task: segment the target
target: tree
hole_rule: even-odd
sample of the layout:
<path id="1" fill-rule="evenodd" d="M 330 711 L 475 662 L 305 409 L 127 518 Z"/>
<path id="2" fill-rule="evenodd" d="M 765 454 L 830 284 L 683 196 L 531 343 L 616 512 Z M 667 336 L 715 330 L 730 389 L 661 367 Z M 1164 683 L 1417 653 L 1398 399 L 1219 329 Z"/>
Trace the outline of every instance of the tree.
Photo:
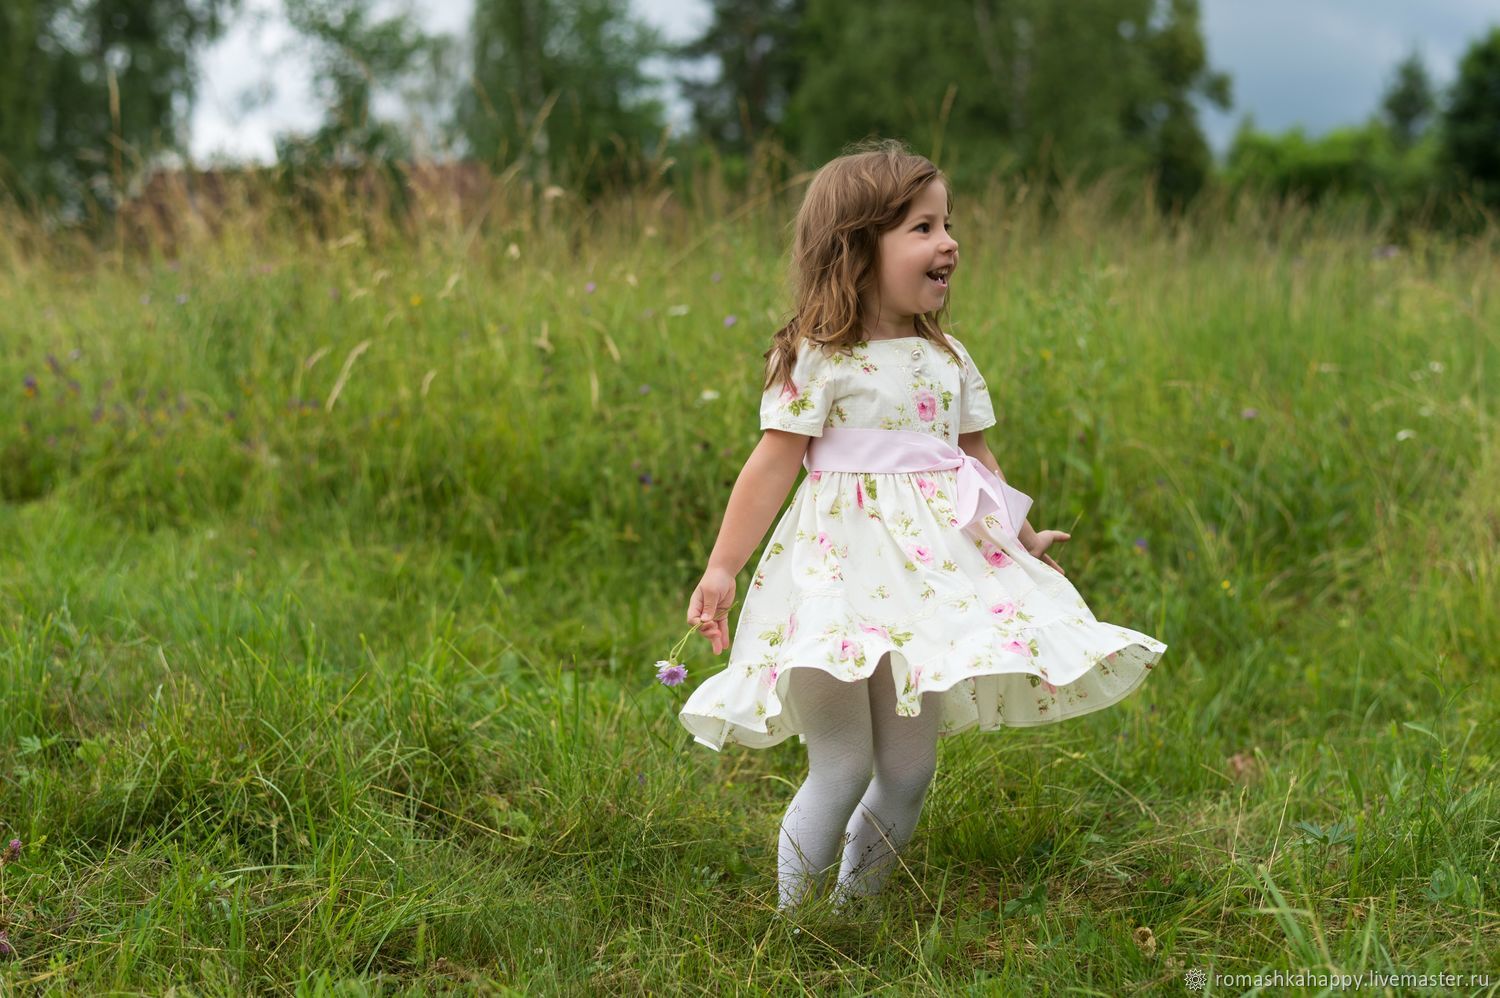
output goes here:
<path id="1" fill-rule="evenodd" d="M 665 109 L 654 93 L 656 82 L 645 75 L 642 64 L 669 51 L 658 32 L 629 15 L 627 0 L 476 0 L 472 24 L 473 88 L 459 104 L 459 127 L 473 154 L 488 161 L 518 162 L 527 175 L 541 184 L 572 184 L 594 193 L 610 179 L 621 180 L 631 158 L 646 153 L 664 125 Z"/>
<path id="2" fill-rule="evenodd" d="M 1457 77 L 1451 88 L 1448 106 L 1444 115 L 1444 145 L 1446 160 L 1484 196 L 1500 198 L 1500 112 L 1500 26 L 1472 44 L 1461 60 Z"/>
<path id="3" fill-rule="evenodd" d="M 784 125 L 804 160 L 821 163 L 848 141 L 872 132 L 896 135 L 957 158 L 959 179 L 1019 168 L 1055 176 L 1076 173 L 1087 176 L 1112 167 L 1139 176 L 1156 172 L 1172 200 L 1190 196 L 1207 174 L 1210 160 L 1190 99 L 1200 95 L 1223 106 L 1229 101 L 1229 79 L 1206 66 L 1196 0 L 1093 0 L 1087 3 L 1058 3 L 1047 0 L 976 0 L 963 4 L 914 5 L 901 0 L 872 0 L 854 9 L 842 0 L 810 0 L 797 54 L 804 67 Z"/>
<path id="4" fill-rule="evenodd" d="M 25 200 L 58 202 L 66 215 L 76 215 L 86 192 L 112 205 L 116 178 L 120 183 L 164 151 L 182 152 L 188 114 L 197 85 L 196 52 L 221 34 L 228 18 L 239 9 L 242 0 L 4 0 L 0 5 L 0 184 Z"/>
<path id="5" fill-rule="evenodd" d="M 1213 157 L 1198 123 L 1192 97 L 1197 94 L 1224 111 L 1231 107 L 1231 84 L 1228 75 L 1209 68 L 1201 28 L 1198 0 L 1170 0 L 1165 21 L 1147 34 L 1144 42 L 1152 70 L 1144 89 L 1127 111 L 1126 135 L 1133 135 L 1150 150 L 1151 168 L 1157 177 L 1158 189 L 1166 205 L 1180 206 L 1199 192 L 1212 171 Z"/>
<path id="6" fill-rule="evenodd" d="M 713 0 L 710 24 L 699 37 L 673 48 L 673 56 L 679 60 L 716 59 L 719 73 L 709 80 L 678 76 L 681 93 L 691 106 L 696 136 L 727 152 L 745 154 L 760 135 L 777 132 L 787 105 L 800 80 L 802 63 L 797 52 L 797 34 L 806 10 L 807 0 Z"/>
<path id="7" fill-rule="evenodd" d="M 447 40 L 423 33 L 408 4 L 389 17 L 376 19 L 365 0 L 284 0 L 288 21 L 312 45 L 315 91 L 327 110 L 325 120 L 311 136 L 281 135 L 276 140 L 279 161 L 296 163 L 317 162 L 349 165 L 406 158 L 410 153 L 410 137 L 394 124 L 374 118 L 372 105 L 377 92 L 393 89 L 422 68 L 440 65 L 447 51 Z"/>
<path id="8" fill-rule="evenodd" d="M 1397 146 L 1402 149 L 1410 148 L 1420 136 L 1435 108 L 1433 88 L 1419 53 L 1414 51 L 1397 66 L 1394 77 L 1382 98 L 1381 109 L 1384 119 L 1391 129 Z"/>

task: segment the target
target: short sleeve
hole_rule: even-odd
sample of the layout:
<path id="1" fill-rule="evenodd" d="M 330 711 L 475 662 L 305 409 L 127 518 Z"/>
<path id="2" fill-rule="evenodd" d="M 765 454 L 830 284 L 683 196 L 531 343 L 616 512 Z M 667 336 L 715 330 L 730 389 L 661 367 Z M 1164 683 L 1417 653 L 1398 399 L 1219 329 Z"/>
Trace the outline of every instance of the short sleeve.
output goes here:
<path id="1" fill-rule="evenodd" d="M 959 433 L 968 433 L 985 429 L 997 423 L 987 384 L 965 347 L 955 337 L 949 336 L 949 340 L 962 359 L 962 370 L 959 406 Z"/>
<path id="2" fill-rule="evenodd" d="M 790 381 L 775 385 L 763 392 L 760 407 L 760 429 L 775 429 L 820 437 L 834 400 L 836 391 L 835 366 L 817 345 L 803 343 L 790 373 Z"/>

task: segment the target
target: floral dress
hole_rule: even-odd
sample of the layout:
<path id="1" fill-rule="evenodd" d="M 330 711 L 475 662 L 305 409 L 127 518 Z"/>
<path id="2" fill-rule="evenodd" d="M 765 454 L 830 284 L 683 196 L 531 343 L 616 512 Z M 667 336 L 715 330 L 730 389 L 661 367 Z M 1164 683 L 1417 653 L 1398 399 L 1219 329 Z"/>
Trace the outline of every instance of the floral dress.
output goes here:
<path id="1" fill-rule="evenodd" d="M 1069 579 L 1029 553 L 990 514 L 960 530 L 954 508 L 956 470 L 905 473 L 811 472 L 804 477 L 765 546 L 739 610 L 726 667 L 697 685 L 678 715 L 697 742 L 719 751 L 726 742 L 767 748 L 806 730 L 788 683 L 793 669 L 814 668 L 851 683 L 868 677 L 888 652 L 901 715 L 917 715 L 925 693 L 938 693 L 939 735 L 1056 722 L 1109 706 L 1136 689 L 1167 647 L 1147 634 L 1096 619 Z M 824 427 L 897 429 L 937 434 L 956 448 L 959 436 L 997 423 L 985 381 L 962 343 L 948 335 L 962 362 L 918 335 L 854 345 L 851 355 L 803 344 L 787 385 L 771 387 L 760 400 L 760 426 L 821 437 Z"/>

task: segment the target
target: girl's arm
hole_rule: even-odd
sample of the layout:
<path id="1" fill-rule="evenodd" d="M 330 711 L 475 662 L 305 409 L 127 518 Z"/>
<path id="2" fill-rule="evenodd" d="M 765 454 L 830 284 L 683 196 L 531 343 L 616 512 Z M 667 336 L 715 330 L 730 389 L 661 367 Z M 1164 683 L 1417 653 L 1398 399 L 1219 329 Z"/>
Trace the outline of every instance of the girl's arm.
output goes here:
<path id="1" fill-rule="evenodd" d="M 750 455 L 733 488 L 714 548 L 709 559 L 709 568 L 722 570 L 732 578 L 739 573 L 769 528 L 796 479 L 811 437 L 787 431 L 766 429 L 758 445 Z"/>
<path id="2" fill-rule="evenodd" d="M 985 441 L 984 431 L 976 431 L 959 435 L 959 447 L 967 454 L 975 458 L 1004 481 L 1008 482 Z M 1024 521 L 1018 532 L 1018 541 L 1030 551 L 1036 533 L 1028 520 Z"/>

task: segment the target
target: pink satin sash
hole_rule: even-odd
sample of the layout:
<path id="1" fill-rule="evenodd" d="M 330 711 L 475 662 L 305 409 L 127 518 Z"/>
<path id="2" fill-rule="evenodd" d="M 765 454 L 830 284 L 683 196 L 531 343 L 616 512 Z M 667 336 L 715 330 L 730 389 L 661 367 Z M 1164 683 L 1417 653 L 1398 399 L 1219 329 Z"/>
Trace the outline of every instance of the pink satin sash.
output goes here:
<path id="1" fill-rule="evenodd" d="M 1004 534 L 1017 539 L 1033 499 L 1013 488 L 976 459 L 940 437 L 919 431 L 824 427 L 822 436 L 811 438 L 803 462 L 808 471 L 872 473 L 906 473 L 928 471 L 957 470 L 956 514 L 961 529 L 991 513 L 1001 521 Z"/>

